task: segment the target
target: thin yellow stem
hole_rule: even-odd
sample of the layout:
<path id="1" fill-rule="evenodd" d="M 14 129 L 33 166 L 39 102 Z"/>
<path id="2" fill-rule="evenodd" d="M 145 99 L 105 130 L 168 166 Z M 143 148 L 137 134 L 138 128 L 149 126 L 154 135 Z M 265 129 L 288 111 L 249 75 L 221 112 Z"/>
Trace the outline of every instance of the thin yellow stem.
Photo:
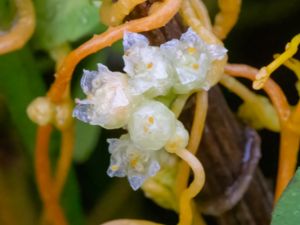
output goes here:
<path id="1" fill-rule="evenodd" d="M 221 44 L 220 39 L 219 41 L 212 32 L 207 29 L 206 28 L 203 23 L 199 20 L 189 0 L 184 0 L 186 1 L 183 1 L 180 9 L 180 13 L 183 19 L 188 26 L 192 27 L 192 28 L 206 43 L 211 44 Z"/>
<path id="2" fill-rule="evenodd" d="M 190 152 L 188 150 L 184 149 L 185 150 L 177 150 L 175 153 L 189 165 L 193 171 L 194 175 L 194 179 L 188 188 L 183 191 L 180 197 L 179 206 L 179 221 L 178 225 L 191 225 L 193 220 L 193 215 L 191 203 L 192 198 L 193 198 L 200 192 L 204 185 L 205 177 L 205 175 L 203 167 L 199 160 Z"/>
<path id="3" fill-rule="evenodd" d="M 184 107 L 186 102 L 190 96 L 192 94 L 186 94 L 184 95 L 180 95 L 176 98 L 171 107 L 172 112 L 175 114 L 176 118 L 178 118 L 182 111 Z"/>
<path id="4" fill-rule="evenodd" d="M 208 107 L 208 96 L 207 92 L 200 92 L 196 94 L 196 98 L 194 116 L 192 128 L 190 134 L 190 139 L 187 148 L 192 154 L 196 154 L 197 151 L 201 140 L 203 130 L 205 123 L 206 115 Z M 176 179 L 175 192 L 178 197 L 178 199 L 182 192 L 186 187 L 188 182 L 189 174 L 190 170 L 188 165 L 183 161 L 179 164 L 178 174 Z"/>
<path id="5" fill-rule="evenodd" d="M 16 21 L 10 30 L 6 33 L 2 35 L 0 33 L 0 55 L 8 53 L 19 49 L 23 47 L 30 38 L 32 35 L 35 28 L 35 15 L 34 8 L 33 4 L 31 0 L 14 0 L 17 10 L 17 19 Z"/>
<path id="6" fill-rule="evenodd" d="M 262 128 L 266 128 L 273 131 L 278 132 L 280 131 L 280 127 L 278 115 L 272 105 L 266 97 L 257 94 L 250 90 L 244 85 L 240 82 L 234 78 L 224 74 L 220 82 L 223 86 L 227 88 L 241 98 L 245 102 L 241 106 L 238 111 L 239 116 L 240 116 L 247 121 L 255 128 L 259 129 Z"/>
<path id="7" fill-rule="evenodd" d="M 297 52 L 299 43 L 300 43 L 300 34 L 297 34 L 291 41 L 291 42 L 286 45 L 286 49 L 285 52 L 284 52 L 268 65 L 264 67 L 261 68 L 257 74 L 254 82 L 253 83 L 253 88 L 256 89 L 261 89 L 264 85 L 267 80 L 274 71 L 283 64 Z"/>
<path id="8" fill-rule="evenodd" d="M 203 2 L 202 0 L 190 0 L 191 5 L 195 12 L 198 18 L 202 23 L 205 28 L 209 30 L 212 30 L 212 25 L 210 19 L 209 14 L 206 7 Z"/>
<path id="9" fill-rule="evenodd" d="M 235 93 L 237 95 L 242 99 L 245 101 L 255 101 L 256 97 L 257 98 L 256 94 L 251 91 L 245 86 L 235 79 L 234 78 L 227 75 L 223 75 L 222 80 L 221 78 L 220 83 L 228 89 Z"/>
<path id="10" fill-rule="evenodd" d="M 240 11 L 241 5 L 241 0 L 218 0 L 220 11 L 216 16 L 215 19 L 215 23 L 213 28 L 213 32 L 217 35 L 217 37 L 221 39 L 225 39 L 227 35 L 231 30 L 237 22 Z"/>

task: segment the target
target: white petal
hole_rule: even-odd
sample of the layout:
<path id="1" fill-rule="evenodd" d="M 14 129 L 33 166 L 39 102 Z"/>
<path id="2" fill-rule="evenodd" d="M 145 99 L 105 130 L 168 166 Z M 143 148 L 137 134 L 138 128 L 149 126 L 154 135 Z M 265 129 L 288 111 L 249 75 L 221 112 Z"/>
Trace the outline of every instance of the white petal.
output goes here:
<path id="1" fill-rule="evenodd" d="M 128 179 L 129 182 L 131 187 L 132 187 L 133 190 L 137 190 L 141 187 L 145 180 L 145 176 L 137 175 L 133 176 L 129 176 Z"/>
<path id="2" fill-rule="evenodd" d="M 161 49 L 166 50 L 176 50 L 177 46 L 180 45 L 180 41 L 177 39 L 173 39 L 171 40 L 167 42 L 166 42 L 160 46 Z"/>
<path id="3" fill-rule="evenodd" d="M 110 71 L 107 66 L 104 65 L 100 63 L 97 64 L 98 71 L 100 74 L 103 73 L 114 73 Z"/>
<path id="4" fill-rule="evenodd" d="M 153 163 L 152 161 L 149 167 L 149 171 L 148 172 L 149 176 L 153 176 L 157 174 L 156 173 L 160 170 L 160 165 L 157 161 L 153 161 Z"/>
<path id="5" fill-rule="evenodd" d="M 202 44 L 203 42 L 197 34 L 197 33 L 194 32 L 192 28 L 190 28 L 184 33 L 183 33 L 180 39 L 180 41 L 192 44 Z"/>
<path id="6" fill-rule="evenodd" d="M 215 60 L 221 60 L 226 54 L 228 50 L 222 46 L 220 45 L 208 45 L 207 49 L 209 54 L 210 54 L 210 58 L 211 57 Z"/>
<path id="7" fill-rule="evenodd" d="M 115 107 L 120 107 L 129 105 L 129 101 L 127 96 L 126 95 L 123 90 L 120 89 L 115 91 L 115 95 L 112 100 L 112 106 Z"/>
<path id="8" fill-rule="evenodd" d="M 140 34 L 136 33 L 129 32 L 125 32 L 123 39 L 123 43 L 124 51 L 126 51 L 134 46 L 143 47 L 149 45 L 149 43 L 148 39 L 144 36 Z"/>
<path id="9" fill-rule="evenodd" d="M 94 71 L 84 70 L 83 71 L 83 75 L 81 79 L 81 83 L 80 81 L 81 87 L 82 89 L 85 94 L 89 94 L 91 93 L 93 88 L 92 83 L 92 82 L 98 75 L 98 73 Z"/>
<path id="10" fill-rule="evenodd" d="M 177 72 L 180 83 L 184 85 L 191 83 L 197 80 L 197 74 L 192 71 L 193 70 L 189 68 L 179 67 L 180 68 L 176 68 L 176 72 Z"/>
<path id="11" fill-rule="evenodd" d="M 79 104 L 74 108 L 73 113 L 73 117 L 74 117 L 86 123 L 89 123 L 91 121 L 90 117 L 89 113 L 90 115 L 90 105 L 88 104 Z"/>

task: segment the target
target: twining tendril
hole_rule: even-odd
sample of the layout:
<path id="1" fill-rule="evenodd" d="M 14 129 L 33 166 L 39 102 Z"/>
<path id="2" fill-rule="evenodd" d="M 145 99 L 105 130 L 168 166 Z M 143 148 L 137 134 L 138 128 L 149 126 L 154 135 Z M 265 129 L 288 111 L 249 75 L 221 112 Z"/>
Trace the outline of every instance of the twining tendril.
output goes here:
<path id="1" fill-rule="evenodd" d="M 290 107 L 284 94 L 280 87 L 272 80 L 268 79 L 263 87 L 266 92 L 270 98 L 278 114 L 280 122 L 280 128 L 281 132 L 280 141 L 279 168 L 278 167 L 277 181 L 275 195 L 275 202 L 278 200 L 294 173 L 297 162 L 297 159 L 299 144 L 300 137 L 288 128 L 287 123 L 290 117 L 291 113 Z M 242 77 L 252 80 L 255 80 L 255 77 L 258 72 L 258 70 L 252 67 L 246 65 L 236 64 L 230 64 L 225 67 L 225 72 L 231 76 Z"/>
<path id="2" fill-rule="evenodd" d="M 116 1 L 110 0 L 103 0 L 102 3 L 100 10 L 100 14 L 101 20 L 102 23 L 108 26 L 113 26 L 120 25 L 123 21 L 124 17 L 126 17 L 137 5 L 142 3 L 146 1 L 147 0 L 120 0 Z"/>
<path id="3" fill-rule="evenodd" d="M 213 27 L 213 31 L 216 35 L 218 37 L 223 40 L 231 30 L 236 23 L 237 22 L 240 11 L 241 5 L 241 0 L 218 0 L 220 11 L 216 16 L 215 18 L 215 22 Z"/>
<path id="4" fill-rule="evenodd" d="M 8 53 L 19 49 L 23 47 L 33 34 L 35 27 L 35 14 L 34 7 L 32 1 L 33 0 L 14 0 L 17 10 L 17 17 L 16 15 L 17 20 L 13 24 L 9 31 L 5 32 L 5 31 L 0 32 L 0 55 Z"/>

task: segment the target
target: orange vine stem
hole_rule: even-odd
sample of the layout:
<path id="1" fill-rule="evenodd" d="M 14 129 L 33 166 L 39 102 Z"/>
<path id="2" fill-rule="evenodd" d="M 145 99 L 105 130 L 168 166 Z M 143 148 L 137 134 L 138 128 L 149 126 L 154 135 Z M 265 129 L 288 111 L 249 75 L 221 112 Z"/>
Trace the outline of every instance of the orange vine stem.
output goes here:
<path id="1" fill-rule="evenodd" d="M 115 1 L 107 0 L 103 0 L 100 9 L 100 14 L 101 22 L 106 25 L 109 26 L 115 26 L 121 24 L 126 16 L 139 4 L 140 4 L 146 1 L 147 0 L 121 0 Z"/>
<path id="2" fill-rule="evenodd" d="M 281 127 L 280 149 L 279 158 L 279 163 L 277 179 L 275 194 L 275 203 L 277 201 L 286 187 L 288 183 L 292 177 L 297 163 L 297 159 L 299 144 L 300 139 L 298 135 L 292 131 L 286 126 L 290 117 L 291 112 L 286 98 L 283 92 L 279 86 L 272 80 L 268 79 L 263 87 L 266 92 L 267 93 L 276 109 L 280 119 Z M 225 73 L 234 76 L 239 77 L 243 77 L 249 79 L 253 81 L 258 71 L 257 69 L 246 65 L 238 64 L 230 64 L 225 67 Z"/>
<path id="3" fill-rule="evenodd" d="M 54 188 L 52 188 L 53 184 L 53 180 L 51 174 L 51 168 L 49 159 L 48 155 L 49 147 L 49 142 L 52 129 L 51 125 L 47 125 L 45 126 L 41 126 L 38 128 L 37 135 L 35 164 L 35 168 L 37 185 L 42 201 L 45 206 L 48 219 L 55 225 L 66 225 L 68 224 L 61 207 L 59 203 L 59 198 Z"/>
<path id="4" fill-rule="evenodd" d="M 153 13 L 146 17 L 139 19 L 130 21 L 126 23 L 116 27 L 110 28 L 105 32 L 99 35 L 96 35 L 73 51 L 67 56 L 62 65 L 56 74 L 56 79 L 54 83 L 51 87 L 48 96 L 53 102 L 57 102 L 61 100 L 62 94 L 67 87 L 71 79 L 74 70 L 76 66 L 81 60 L 87 56 L 100 50 L 110 45 L 119 40 L 123 37 L 124 32 L 128 31 L 135 32 L 142 32 L 147 31 L 158 28 L 163 26 L 176 14 L 179 9 L 182 0 L 167 0 L 162 3 L 160 7 L 156 7 L 156 9 Z"/>
<path id="5" fill-rule="evenodd" d="M 55 190 L 59 197 L 63 189 L 72 161 L 73 152 L 74 146 L 74 125 L 72 124 L 71 126 L 66 129 L 62 131 L 62 136 L 61 153 L 57 166 L 56 172 L 55 175 L 55 180 L 54 182 Z"/>
<path id="6" fill-rule="evenodd" d="M 267 93 L 275 107 L 280 119 L 281 124 L 285 122 L 288 118 L 290 114 L 290 109 L 286 97 L 283 92 L 279 85 L 275 83 L 271 78 L 270 80 L 268 80 L 265 87 L 264 88 L 265 92 Z M 227 64 L 225 67 L 225 73 L 232 76 L 246 78 L 250 80 L 255 80 L 255 76 L 258 72 L 258 69 L 255 68 L 247 65 L 241 64 Z"/>
<path id="7" fill-rule="evenodd" d="M 35 28 L 35 14 L 33 4 L 31 0 L 15 0 L 15 4 L 17 9 L 17 20 L 9 31 L 0 36 L 0 55 L 8 53 L 19 49 L 23 47 L 30 38 Z"/>
<path id="8" fill-rule="evenodd" d="M 280 145 L 279 159 L 279 163 L 277 179 L 275 193 L 275 203 L 278 201 L 282 193 L 287 186 L 289 182 L 294 175 L 297 163 L 299 147 L 300 140 L 299 135 L 290 130 L 287 126 L 284 125 L 281 130 Z"/>

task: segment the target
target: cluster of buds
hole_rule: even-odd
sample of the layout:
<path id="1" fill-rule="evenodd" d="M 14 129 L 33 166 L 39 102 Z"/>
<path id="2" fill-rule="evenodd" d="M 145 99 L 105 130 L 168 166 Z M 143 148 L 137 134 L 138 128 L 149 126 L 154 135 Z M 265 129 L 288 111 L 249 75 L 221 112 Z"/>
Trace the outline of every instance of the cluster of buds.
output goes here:
<path id="1" fill-rule="evenodd" d="M 37 124 L 41 126 L 47 125 L 48 124 L 52 124 L 58 129 L 63 130 L 69 127 L 72 123 L 72 110 L 73 106 L 71 102 L 71 99 L 66 99 L 62 102 L 58 104 L 53 104 L 48 97 L 39 97 L 30 103 L 30 104 L 27 109 L 27 114 L 29 118 Z"/>
<path id="2" fill-rule="evenodd" d="M 125 33 L 123 43 L 125 52 L 124 57 L 124 73 L 110 71 L 106 66 L 99 64 L 98 71 L 85 71 L 81 81 L 81 86 L 87 97 L 83 100 L 77 100 L 77 105 L 73 112 L 73 116 L 89 124 L 98 125 L 107 129 L 125 128 L 129 132 L 118 139 L 108 139 L 109 151 L 111 155 L 110 165 L 107 172 L 109 176 L 123 177 L 127 176 L 131 187 L 135 190 L 139 188 L 147 178 L 155 175 L 160 170 L 160 155 L 165 154 L 165 150 L 171 153 L 186 147 L 189 137 L 188 133 L 181 122 L 177 120 L 173 112 L 157 99 L 170 93 L 177 94 L 187 94 L 199 90 L 208 90 L 214 83 L 209 79 L 211 66 L 214 61 L 221 60 L 225 57 L 226 49 L 218 45 L 209 45 L 202 41 L 190 28 L 179 40 L 172 40 L 158 47 L 149 45 L 148 39 L 142 35 L 135 33 Z"/>

